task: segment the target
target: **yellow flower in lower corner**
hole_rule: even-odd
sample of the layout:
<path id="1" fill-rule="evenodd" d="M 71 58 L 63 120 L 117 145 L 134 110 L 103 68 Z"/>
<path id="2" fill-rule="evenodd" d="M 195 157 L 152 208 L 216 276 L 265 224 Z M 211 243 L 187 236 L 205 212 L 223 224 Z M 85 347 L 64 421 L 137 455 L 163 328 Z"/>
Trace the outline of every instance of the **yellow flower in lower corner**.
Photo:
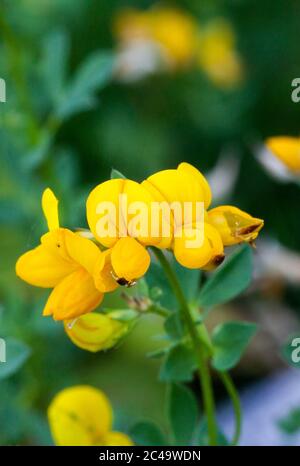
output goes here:
<path id="1" fill-rule="evenodd" d="M 278 136 L 276 137 L 271 137 L 266 140 L 266 145 L 271 152 L 286 166 L 289 170 L 298 175 L 300 174 L 300 137 Z"/>
<path id="2" fill-rule="evenodd" d="M 44 315 L 52 315 L 55 320 L 61 320 L 70 319 L 94 310 L 101 302 L 103 298 L 103 291 L 96 288 L 94 277 L 96 264 L 101 264 L 102 269 L 105 263 L 101 258 L 102 253 L 94 242 L 67 229 L 59 227 L 58 210 L 58 202 L 51 189 L 46 189 L 43 194 L 42 201 L 42 206 L 50 231 L 42 236 L 40 245 L 22 255 L 18 260 L 16 266 L 16 274 L 23 280 L 32 285 L 44 288 L 53 288 L 43 312 Z M 102 283 L 111 279 L 109 275 L 102 274 Z"/>
<path id="3" fill-rule="evenodd" d="M 52 436 L 56 445 L 61 446 L 129 446 L 133 445 L 131 439 L 124 433 L 112 431 L 113 414 L 111 405 L 108 399 L 102 391 L 90 386 L 81 385 L 64 389 L 55 396 L 48 409 L 48 417 Z"/>
<path id="4" fill-rule="evenodd" d="M 74 320 L 69 320 L 64 322 L 64 327 L 67 334 L 73 343 L 82 349 L 92 352 L 96 352 L 109 349 L 115 345 L 120 339 L 123 336 L 127 333 L 129 327 L 129 323 L 121 322 L 105 314 L 101 314 L 92 312 L 81 316 Z"/>
<path id="5" fill-rule="evenodd" d="M 228 246 L 245 242 L 253 242 L 257 237 L 264 224 L 263 220 L 255 218 L 234 206 L 226 206 L 221 206 L 211 209 L 208 213 L 208 220 L 218 231 L 221 236 L 224 246 Z"/>

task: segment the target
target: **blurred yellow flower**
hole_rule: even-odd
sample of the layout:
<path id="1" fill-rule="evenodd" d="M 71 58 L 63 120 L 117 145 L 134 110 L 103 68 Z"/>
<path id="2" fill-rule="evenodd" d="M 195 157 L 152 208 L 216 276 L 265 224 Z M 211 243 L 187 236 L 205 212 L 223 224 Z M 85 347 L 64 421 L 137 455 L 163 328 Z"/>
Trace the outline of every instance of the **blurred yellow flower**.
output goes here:
<path id="1" fill-rule="evenodd" d="M 127 43 L 144 40 L 153 42 L 159 47 L 161 54 L 161 59 L 167 67 L 173 67 L 178 68 L 183 67 L 191 63 L 195 56 L 195 47 L 197 43 L 197 26 L 192 16 L 182 11 L 172 8 L 156 7 L 147 11 L 129 10 L 125 10 L 117 15 L 114 25 L 114 30 L 117 37 L 123 42 Z"/>
<path id="2" fill-rule="evenodd" d="M 199 65 L 208 76 L 217 86 L 224 87 L 231 87 L 236 85 L 242 80 L 243 74 L 243 67 L 238 53 L 235 47 L 235 37 L 234 32 L 230 24 L 224 19 L 210 21 L 207 26 L 200 30 L 199 37 L 198 60 Z"/>
<path id="3" fill-rule="evenodd" d="M 165 69 L 170 70 L 199 66 L 202 70 L 216 86 L 225 88 L 237 86 L 241 81 L 244 73 L 241 57 L 236 49 L 236 38 L 232 27 L 229 21 L 223 18 L 213 19 L 203 24 L 198 24 L 197 19 L 188 13 L 179 9 L 157 5 L 148 10 L 127 9 L 118 14 L 115 19 L 113 29 L 121 47 L 119 72 L 122 78 L 136 79 L 148 73 Z"/>
<path id="4" fill-rule="evenodd" d="M 127 333 L 129 325 L 128 323 L 118 321 L 109 315 L 91 312 L 87 314 L 83 315 L 76 319 L 64 321 L 64 327 L 67 334 L 73 343 L 82 349 L 92 352 L 96 352 L 108 349 L 112 347 L 119 341 L 121 337 Z"/>
<path id="5" fill-rule="evenodd" d="M 300 173 L 300 137 L 278 136 L 275 137 L 271 137 L 266 140 L 266 145 L 271 152 L 292 172 L 299 175 Z"/>
<path id="6" fill-rule="evenodd" d="M 129 446 L 133 444 L 130 438 L 125 434 L 112 431 L 113 412 L 109 401 L 103 392 L 90 386 L 81 385 L 67 388 L 58 393 L 52 401 L 48 409 L 48 417 L 52 436 L 56 445 L 61 446 Z"/>
<path id="7" fill-rule="evenodd" d="M 48 188 L 44 192 L 42 198 L 42 206 L 50 231 L 42 236 L 40 245 L 22 255 L 16 263 L 16 274 L 22 279 L 32 285 L 45 288 L 53 288 L 43 312 L 44 315 L 52 315 L 55 320 L 63 320 L 73 318 L 91 311 L 99 305 L 103 298 L 103 293 L 96 288 L 94 279 L 95 267 L 96 263 L 104 265 L 99 248 L 90 240 L 59 226 L 58 209 L 58 202 L 52 191 Z M 102 281 L 109 280 L 103 273 Z"/>
<path id="8" fill-rule="evenodd" d="M 182 67 L 191 64 L 195 56 L 195 48 L 197 41 L 197 25 L 193 17 L 182 11 L 170 8 L 155 8 L 149 12 L 149 18 L 151 29 L 153 39 L 161 46 L 162 52 L 169 61 L 171 66 L 178 67 Z"/>
<path id="9" fill-rule="evenodd" d="M 208 220 L 218 231 L 221 236 L 224 246 L 228 246 L 244 242 L 251 242 L 255 240 L 264 224 L 263 220 L 256 218 L 237 208 L 237 207 L 225 205 L 226 206 L 220 206 L 210 210 L 208 213 Z"/>

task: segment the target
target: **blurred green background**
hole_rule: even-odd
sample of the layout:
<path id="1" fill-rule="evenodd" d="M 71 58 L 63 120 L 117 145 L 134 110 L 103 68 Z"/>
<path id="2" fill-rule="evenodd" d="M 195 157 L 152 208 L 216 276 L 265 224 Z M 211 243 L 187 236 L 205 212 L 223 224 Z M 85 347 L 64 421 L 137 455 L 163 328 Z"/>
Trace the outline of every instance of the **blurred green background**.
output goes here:
<path id="1" fill-rule="evenodd" d="M 270 177 L 254 157 L 254 148 L 270 135 L 299 133 L 299 106 L 291 101 L 291 81 L 300 74 L 299 59 L 300 1 L 282 0 L 250 1 L 185 0 L 164 2 L 167 6 L 177 7 L 191 14 L 200 25 L 214 18 L 224 17 L 231 23 L 236 35 L 236 45 L 244 64 L 244 81 L 230 89 L 217 87 L 205 74 L 195 67 L 175 72 L 160 72 L 129 83 L 119 81 L 112 72 L 118 44 L 111 30 L 115 15 L 124 7 L 147 8 L 158 2 L 115 0 L 14 0 L 0 0 L 0 76 L 6 80 L 7 102 L 0 105 L 0 337 L 15 337 L 29 346 L 32 355 L 18 373 L 0 382 L 0 426 L 0 444 L 51 444 L 46 418 L 46 409 L 53 395 L 68 385 L 86 383 L 100 387 L 107 393 L 115 408 L 117 425 L 125 430 L 136 418 L 149 417 L 164 424 L 163 405 L 165 386 L 157 381 L 158 363 L 145 357 L 146 352 L 156 348 L 158 343 L 151 335 L 161 332 L 160 319 L 142 320 L 121 347 L 106 354 L 89 354 L 75 347 L 65 336 L 61 325 L 41 316 L 45 294 L 22 283 L 15 276 L 14 265 L 18 256 L 35 245 L 46 228 L 40 206 L 40 196 L 45 187 L 50 186 L 59 198 L 62 224 L 70 227 L 85 226 L 85 199 L 91 187 L 109 178 L 111 167 L 116 168 L 130 178 L 140 181 L 155 171 L 176 166 L 181 161 L 191 162 L 205 173 L 210 173 L 222 155 L 227 154 L 240 162 L 237 178 L 223 201 L 237 206 L 266 221 L 263 236 L 273 238 L 294 251 L 300 251 L 299 186 L 291 181 L 283 184 Z M 284 284 L 273 298 L 256 295 L 255 299 L 273 299 L 297 312 L 300 301 L 299 287 Z M 92 55 L 101 66 L 100 72 L 81 88 L 72 85 Z M 247 380 L 254 375 L 246 366 L 242 378 Z M 241 300 L 246 309 L 253 296 L 249 295 Z"/>

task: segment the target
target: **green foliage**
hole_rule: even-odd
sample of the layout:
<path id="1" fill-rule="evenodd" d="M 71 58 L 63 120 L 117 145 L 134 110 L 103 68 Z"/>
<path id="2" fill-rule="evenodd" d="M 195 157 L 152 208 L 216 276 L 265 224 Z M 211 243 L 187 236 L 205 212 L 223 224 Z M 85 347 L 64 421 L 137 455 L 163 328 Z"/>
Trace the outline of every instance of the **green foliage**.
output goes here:
<path id="1" fill-rule="evenodd" d="M 126 179 L 126 177 L 119 171 L 113 168 L 111 171 L 111 174 L 110 178 L 113 179 Z"/>
<path id="2" fill-rule="evenodd" d="M 160 429 L 155 423 L 147 421 L 139 422 L 132 427 L 130 431 L 130 435 L 134 441 L 136 445 L 153 446 L 162 446 L 167 444 L 167 441 Z"/>
<path id="3" fill-rule="evenodd" d="M 6 362 L 0 362 L 0 380 L 11 376 L 20 370 L 26 362 L 29 357 L 31 352 L 29 347 L 24 343 L 13 338 L 8 338 L 5 340 L 6 346 Z"/>
<path id="4" fill-rule="evenodd" d="M 171 339 L 175 341 L 181 340 L 183 338 L 184 334 L 184 328 L 182 320 L 180 313 L 175 311 L 170 316 L 165 319 L 164 325 L 166 332 Z"/>
<path id="5" fill-rule="evenodd" d="M 150 292 L 150 296 L 155 302 L 164 307 L 173 311 L 178 308 L 178 305 L 175 298 L 167 278 L 164 273 L 160 265 L 153 261 L 152 261 L 149 269 L 146 275 L 147 282 Z"/>
<path id="6" fill-rule="evenodd" d="M 188 301 L 193 301 L 196 299 L 199 289 L 201 275 L 201 271 L 198 269 L 188 269 L 182 266 L 173 258 L 172 265 L 178 278 L 178 279 Z"/>
<path id="7" fill-rule="evenodd" d="M 52 106 L 56 106 L 62 94 L 66 84 L 67 70 L 70 48 L 70 39 L 64 31 L 54 31 L 47 35 L 43 43 L 43 54 L 41 63 L 39 69 L 40 75 L 43 81 L 45 91 L 49 96 Z"/>
<path id="8" fill-rule="evenodd" d="M 248 344 L 258 328 L 254 323 L 238 322 L 233 322 L 228 322 L 218 325 L 214 330 L 212 336 L 212 341 L 214 352 L 212 362 L 214 368 L 220 371 L 225 371 L 234 367 L 239 361 Z"/>
<path id="9" fill-rule="evenodd" d="M 300 431 L 300 408 L 298 407 L 293 409 L 286 416 L 278 420 L 278 426 L 284 433 L 289 434 L 294 434 Z"/>
<path id="10" fill-rule="evenodd" d="M 65 120 L 75 114 L 83 111 L 92 109 L 96 104 L 96 92 L 105 86 L 112 77 L 114 59 L 111 54 L 100 51 L 92 54 L 82 63 L 71 82 L 67 86 L 61 97 L 60 101 L 55 112 L 55 116 L 61 120 Z"/>
<path id="11" fill-rule="evenodd" d="M 160 375 L 160 380 L 167 382 L 174 381 L 183 382 L 192 380 L 193 373 L 197 365 L 193 351 L 187 346 L 182 344 L 178 344 L 170 349 L 165 359 L 161 368 Z"/>
<path id="12" fill-rule="evenodd" d="M 199 304 L 205 308 L 209 309 L 213 307 L 224 303 L 234 298 L 247 288 L 251 280 L 252 270 L 252 253 L 251 249 L 248 245 L 244 245 L 226 259 L 224 264 L 218 268 L 210 277 L 202 288 L 199 297 Z"/>
<path id="13" fill-rule="evenodd" d="M 176 445 L 190 445 L 191 443 L 198 419 L 198 404 L 193 392 L 183 385 L 175 384 L 170 385 L 168 397 L 168 416 L 172 434 Z"/>
<path id="14" fill-rule="evenodd" d="M 200 424 L 199 429 L 195 437 L 195 444 L 201 446 L 208 446 L 209 444 L 208 432 L 207 421 L 205 418 Z M 220 446 L 229 446 L 229 443 L 227 439 L 223 433 L 218 428 L 217 437 L 217 445 Z"/>

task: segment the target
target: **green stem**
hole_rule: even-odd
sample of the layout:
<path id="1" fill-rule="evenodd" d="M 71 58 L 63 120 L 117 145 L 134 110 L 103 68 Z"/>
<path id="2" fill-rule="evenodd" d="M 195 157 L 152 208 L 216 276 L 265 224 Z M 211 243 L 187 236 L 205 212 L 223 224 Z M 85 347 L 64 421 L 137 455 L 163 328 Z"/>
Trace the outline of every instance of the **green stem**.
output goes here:
<path id="1" fill-rule="evenodd" d="M 235 430 L 232 442 L 233 445 L 237 445 L 240 437 L 241 431 L 242 416 L 242 412 L 241 405 L 238 393 L 229 374 L 225 372 L 220 372 L 219 375 L 232 401 L 234 411 L 235 415 Z"/>
<path id="2" fill-rule="evenodd" d="M 209 445 L 217 445 L 217 426 L 215 416 L 215 405 L 210 372 L 207 363 L 207 349 L 199 334 L 194 321 L 191 315 L 189 307 L 176 275 L 162 251 L 156 248 L 151 248 L 161 264 L 173 290 L 180 306 L 181 312 L 188 329 L 194 348 L 197 357 L 199 378 L 203 396 L 204 407 L 207 419 L 208 427 Z"/>
<path id="3" fill-rule="evenodd" d="M 166 309 L 157 305 L 154 305 L 150 307 L 149 312 L 156 314 L 162 317 L 166 318 L 170 316 L 170 312 Z"/>

